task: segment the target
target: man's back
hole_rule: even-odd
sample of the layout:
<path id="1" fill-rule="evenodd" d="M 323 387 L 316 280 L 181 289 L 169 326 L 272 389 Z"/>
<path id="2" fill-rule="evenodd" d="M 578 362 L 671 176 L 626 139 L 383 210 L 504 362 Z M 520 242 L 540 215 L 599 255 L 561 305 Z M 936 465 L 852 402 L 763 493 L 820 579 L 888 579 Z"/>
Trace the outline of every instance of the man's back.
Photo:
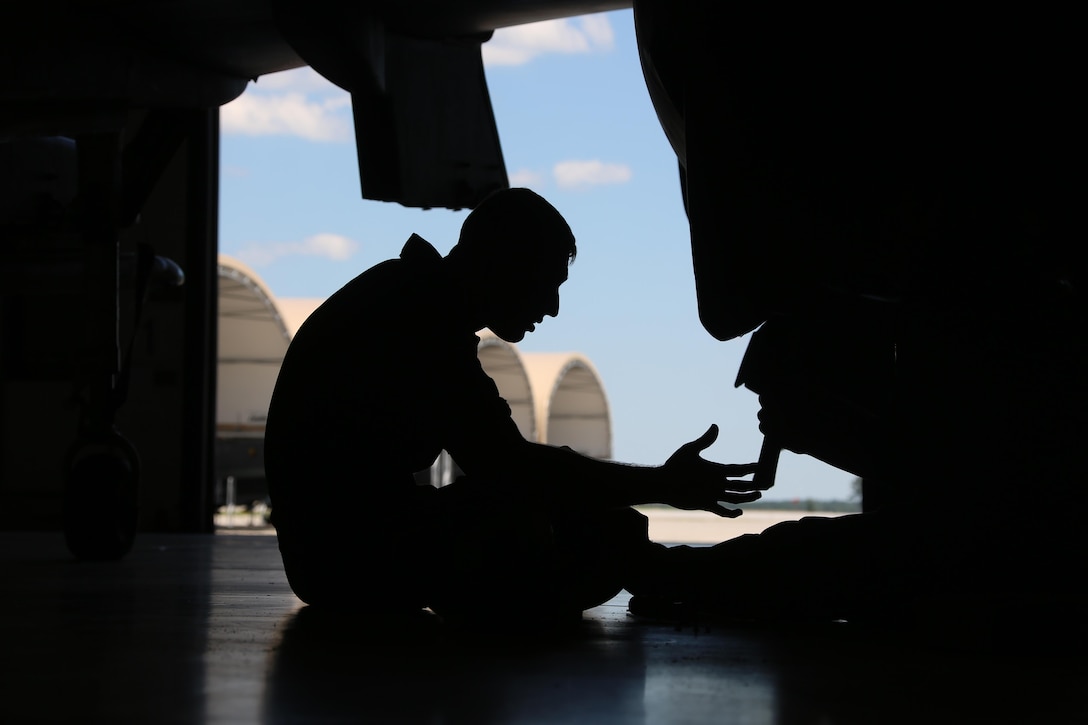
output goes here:
<path id="1" fill-rule="evenodd" d="M 392 477 L 426 467 L 439 451 L 419 442 L 428 417 L 422 393 L 427 379 L 424 350 L 429 330 L 421 329 L 438 293 L 433 266 L 391 259 L 362 273 L 330 298 L 303 324 L 290 346 L 282 366 L 270 406 L 266 434 L 266 468 L 274 495 L 349 495 L 349 490 L 365 486 L 368 497 L 392 495 L 397 487 Z"/>
<path id="2" fill-rule="evenodd" d="M 457 326 L 458 300 L 441 271 L 441 256 L 427 242 L 413 235 L 399 259 L 386 261 L 362 273 L 320 306 L 299 330 L 284 360 L 270 406 L 266 431 L 265 462 L 273 506 L 280 509 L 278 524 L 304 510 L 307 521 L 313 519 L 312 511 L 332 507 L 411 506 L 420 494 L 411 474 L 429 467 L 443 448 L 464 451 L 466 459 L 479 454 L 485 439 L 496 443 L 520 435 L 492 380 L 482 371 L 476 354 L 478 338 Z"/>

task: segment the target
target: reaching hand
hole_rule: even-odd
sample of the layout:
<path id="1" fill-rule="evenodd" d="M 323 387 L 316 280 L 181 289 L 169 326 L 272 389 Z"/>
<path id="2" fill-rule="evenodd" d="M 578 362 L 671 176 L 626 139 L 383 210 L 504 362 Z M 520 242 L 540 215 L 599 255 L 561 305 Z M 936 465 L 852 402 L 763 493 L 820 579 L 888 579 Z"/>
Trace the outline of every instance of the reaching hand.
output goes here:
<path id="1" fill-rule="evenodd" d="M 711 425 L 705 433 L 697 439 L 683 445 L 674 452 L 662 467 L 667 479 L 661 502 L 684 510 L 703 510 L 730 518 L 741 515 L 742 510 L 726 508 L 721 502 L 737 504 L 754 501 L 762 495 L 759 491 L 751 490 L 751 481 L 731 481 L 729 477 L 737 477 L 754 473 L 758 464 L 724 464 L 708 461 L 701 457 L 700 453 L 714 443 L 718 435 L 718 425 Z"/>

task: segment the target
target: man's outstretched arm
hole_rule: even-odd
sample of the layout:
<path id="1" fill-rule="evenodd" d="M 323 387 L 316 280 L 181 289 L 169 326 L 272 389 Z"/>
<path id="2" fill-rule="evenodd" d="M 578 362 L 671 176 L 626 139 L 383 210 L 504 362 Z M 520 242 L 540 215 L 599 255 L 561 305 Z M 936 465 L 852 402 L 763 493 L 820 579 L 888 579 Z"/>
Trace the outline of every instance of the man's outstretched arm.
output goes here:
<path id="1" fill-rule="evenodd" d="M 591 458 L 569 449 L 524 441 L 498 447 L 487 454 L 461 464 L 467 474 L 500 481 L 504 478 L 516 478 L 500 485 L 523 487 L 526 497 L 548 506 L 579 509 L 661 503 L 688 510 L 705 510 L 721 516 L 736 517 L 741 510 L 725 507 L 724 503 L 739 504 L 757 500 L 761 494 L 752 488 L 752 482 L 734 479 L 755 472 L 756 464 L 723 464 L 706 460 L 700 454 L 716 440 L 719 428 L 713 424 L 702 436 L 681 446 L 661 466 L 639 466 Z"/>

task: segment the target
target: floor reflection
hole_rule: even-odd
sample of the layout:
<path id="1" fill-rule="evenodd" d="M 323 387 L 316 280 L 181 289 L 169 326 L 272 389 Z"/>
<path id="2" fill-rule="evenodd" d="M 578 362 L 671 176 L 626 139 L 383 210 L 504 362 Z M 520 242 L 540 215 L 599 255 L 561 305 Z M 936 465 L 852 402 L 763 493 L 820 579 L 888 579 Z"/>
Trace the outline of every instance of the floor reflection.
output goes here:
<path id="1" fill-rule="evenodd" d="M 638 640 L 610 636 L 603 622 L 590 618 L 564 629 L 538 632 L 469 632 L 450 629 L 430 614 L 382 621 L 365 621 L 326 613 L 306 607 L 291 615 L 272 657 L 263 710 L 263 721 L 270 724 L 346 720 L 373 722 L 469 724 L 539 722 L 639 723 L 644 721 L 644 661 Z"/>

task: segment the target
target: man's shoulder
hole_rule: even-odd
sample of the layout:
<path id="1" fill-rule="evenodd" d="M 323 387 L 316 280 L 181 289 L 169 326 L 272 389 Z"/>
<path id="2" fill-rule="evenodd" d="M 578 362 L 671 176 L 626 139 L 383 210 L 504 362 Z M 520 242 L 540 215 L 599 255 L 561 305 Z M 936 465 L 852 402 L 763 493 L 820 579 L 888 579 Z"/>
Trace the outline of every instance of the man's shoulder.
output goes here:
<path id="1" fill-rule="evenodd" d="M 414 295 L 419 293 L 412 288 L 429 284 L 428 279 L 436 269 L 429 264 L 421 264 L 419 258 L 425 255 L 417 251 L 410 252 L 407 256 L 403 250 L 400 256 L 382 261 L 359 274 L 336 293 L 333 297 L 361 297 L 371 295 L 379 295 L 384 297 L 410 294 Z M 437 260 L 441 259 L 436 250 L 430 246 Z M 405 251 L 410 246 L 411 240 L 405 246 Z"/>
<path id="2" fill-rule="evenodd" d="M 405 243 L 400 254 L 400 259 L 414 266 L 425 266 L 430 267 L 436 265 L 442 259 L 441 255 L 435 247 L 425 239 L 414 232 Z"/>
<path id="3" fill-rule="evenodd" d="M 405 244 L 399 256 L 379 263 L 363 272 L 346 285 L 342 291 L 352 291 L 357 290 L 361 292 L 382 290 L 382 294 L 400 289 L 402 285 L 412 284 L 414 280 L 426 284 L 438 272 L 441 255 L 430 243 L 414 233 Z"/>

